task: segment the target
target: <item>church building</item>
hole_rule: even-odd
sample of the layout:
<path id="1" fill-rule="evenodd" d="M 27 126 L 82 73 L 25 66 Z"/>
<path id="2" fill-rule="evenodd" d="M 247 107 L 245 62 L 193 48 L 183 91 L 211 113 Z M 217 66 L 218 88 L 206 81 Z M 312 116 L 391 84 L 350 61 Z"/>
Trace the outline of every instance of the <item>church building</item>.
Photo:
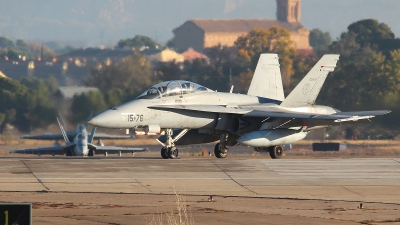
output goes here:
<path id="1" fill-rule="evenodd" d="M 173 30 L 174 36 L 174 47 L 177 52 L 182 52 L 192 48 L 200 53 L 205 49 L 219 45 L 232 47 L 233 46 L 238 37 L 245 35 L 253 29 L 268 29 L 274 26 L 287 29 L 290 33 L 296 49 L 310 49 L 309 42 L 309 37 L 310 31 L 303 26 L 300 22 L 301 10 L 301 0 L 276 0 L 277 4 L 277 20 L 265 19 L 212 19 L 208 20 L 196 19 L 189 20 Z"/>

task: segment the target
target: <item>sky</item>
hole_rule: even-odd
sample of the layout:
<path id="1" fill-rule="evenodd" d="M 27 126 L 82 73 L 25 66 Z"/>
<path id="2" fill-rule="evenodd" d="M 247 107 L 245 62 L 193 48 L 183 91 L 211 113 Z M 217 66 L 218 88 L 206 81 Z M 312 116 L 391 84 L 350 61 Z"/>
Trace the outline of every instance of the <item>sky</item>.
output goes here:
<path id="1" fill-rule="evenodd" d="M 121 39 L 132 38 L 136 35 L 143 35 L 148 36 L 163 44 L 173 37 L 172 30 L 190 19 L 231 19 L 238 18 L 249 19 L 253 18 L 258 19 L 264 18 L 271 19 L 276 19 L 276 0 L 55 0 L 0 0 L 0 35 L 5 36 L 14 40 L 21 39 L 31 42 L 59 41 L 81 47 L 95 47 L 100 45 L 113 46 Z M 334 40 L 346 31 L 348 25 L 362 19 L 373 18 L 390 26 L 396 37 L 400 36 L 400 26 L 399 19 L 400 5 L 398 0 L 301 0 L 301 23 L 310 30 L 316 28 L 329 32 Z"/>

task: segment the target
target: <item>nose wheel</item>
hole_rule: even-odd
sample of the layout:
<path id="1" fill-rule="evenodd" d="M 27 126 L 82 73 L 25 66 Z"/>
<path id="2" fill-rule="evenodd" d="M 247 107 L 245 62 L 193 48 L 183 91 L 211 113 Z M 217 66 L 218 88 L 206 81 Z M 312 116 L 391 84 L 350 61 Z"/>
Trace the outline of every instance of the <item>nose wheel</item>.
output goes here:
<path id="1" fill-rule="evenodd" d="M 161 155 L 163 159 L 168 159 L 169 158 L 168 153 L 168 148 L 167 147 L 163 147 L 161 150 Z"/>

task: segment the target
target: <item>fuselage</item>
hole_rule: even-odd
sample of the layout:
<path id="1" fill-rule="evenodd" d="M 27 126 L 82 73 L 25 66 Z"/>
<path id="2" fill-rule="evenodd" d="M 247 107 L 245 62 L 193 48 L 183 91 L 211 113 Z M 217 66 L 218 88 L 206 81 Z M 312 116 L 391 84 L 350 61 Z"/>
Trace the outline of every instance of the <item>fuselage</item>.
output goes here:
<path id="1" fill-rule="evenodd" d="M 87 156 L 89 152 L 88 145 L 87 136 L 87 132 L 82 132 L 84 133 L 79 133 L 74 139 L 74 141 L 75 145 L 73 149 L 75 157 L 76 156 Z M 86 130 L 87 129 L 83 130 L 86 131 Z"/>
<path id="2" fill-rule="evenodd" d="M 218 123 L 221 119 L 221 113 L 190 110 L 170 109 L 166 110 L 160 109 L 148 108 L 150 107 L 168 105 L 207 105 L 226 106 L 230 104 L 237 105 L 253 105 L 258 108 L 267 107 L 273 107 L 296 112 L 309 112 L 319 114 L 332 114 L 338 111 L 328 106 L 313 106 L 293 108 L 284 108 L 279 106 L 280 101 L 241 94 L 212 92 L 202 92 L 183 95 L 168 96 L 155 99 L 137 99 L 120 105 L 104 111 L 100 113 L 90 120 L 89 123 L 100 127 L 125 129 L 126 128 L 134 128 L 140 126 L 158 125 L 162 130 L 166 128 L 177 129 L 214 129 L 218 127 Z"/>

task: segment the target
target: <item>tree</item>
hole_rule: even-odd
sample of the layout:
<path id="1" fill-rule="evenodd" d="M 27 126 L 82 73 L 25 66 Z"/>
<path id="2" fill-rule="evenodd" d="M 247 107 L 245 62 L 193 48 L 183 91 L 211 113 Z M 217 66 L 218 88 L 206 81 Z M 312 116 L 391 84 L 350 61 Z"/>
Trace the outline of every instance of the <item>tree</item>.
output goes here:
<path id="1" fill-rule="evenodd" d="M 113 62 L 109 65 L 100 64 L 95 67 L 89 68 L 89 73 L 83 82 L 86 86 L 93 86 L 99 88 L 104 93 L 114 88 L 120 89 L 124 92 L 129 92 L 129 93 L 138 95 L 142 92 L 152 84 L 152 74 L 150 62 L 146 57 L 142 55 L 136 50 L 133 54 L 127 57 L 123 60 L 119 62 Z"/>
<path id="2" fill-rule="evenodd" d="M 54 122 L 54 118 L 56 117 L 56 112 L 55 105 L 51 97 L 51 93 L 46 85 L 44 80 L 33 77 L 24 77 L 20 79 L 20 84 L 28 88 L 20 103 L 20 106 L 17 112 L 17 119 L 14 124 L 18 127 L 19 130 L 25 131 L 29 131 L 32 129 L 46 126 Z"/>
<path id="3" fill-rule="evenodd" d="M 265 30 L 259 29 L 255 29 L 251 31 L 246 35 L 238 38 L 235 44 L 238 48 L 238 53 L 244 60 L 248 60 L 251 64 L 251 68 L 255 68 L 257 64 L 259 57 L 261 53 L 278 53 L 280 61 L 283 82 L 284 88 L 288 88 L 290 84 L 290 77 L 293 73 L 293 59 L 295 56 L 295 50 L 293 46 L 294 42 L 290 39 L 290 32 L 284 28 L 273 27 Z"/>
<path id="4" fill-rule="evenodd" d="M 173 49 L 174 47 L 174 39 L 172 38 L 166 42 L 165 47 L 168 48 Z"/>
<path id="5" fill-rule="evenodd" d="M 140 35 L 136 35 L 134 38 L 130 39 L 122 39 L 118 42 L 117 46 L 120 48 L 128 47 L 132 47 L 136 49 L 139 49 L 143 47 L 147 47 L 152 49 L 157 48 L 161 45 L 157 43 L 157 42 L 150 38 L 146 36 Z"/>
<path id="6" fill-rule="evenodd" d="M 7 123 L 16 126 L 21 131 L 29 131 L 33 128 L 46 126 L 54 121 L 56 114 L 55 106 L 51 100 L 51 95 L 44 83 L 44 81 L 33 77 L 29 78 L 25 77 L 19 81 L 11 80 L 13 79 L 0 78 L 0 99 L 2 104 L 0 104 L 0 113 L 5 115 L 0 126 L 1 132 Z"/>
<path id="7" fill-rule="evenodd" d="M 377 20 L 373 19 L 364 19 L 366 20 L 361 20 L 351 24 L 348 27 L 348 32 L 356 34 L 356 40 L 358 44 L 362 47 L 364 47 L 370 45 L 379 45 L 382 41 L 386 40 L 390 40 L 395 38 L 394 33 L 393 33 L 388 25 L 384 23 L 379 23 Z"/>
<path id="8" fill-rule="evenodd" d="M 124 92 L 121 89 L 117 88 L 113 88 L 106 92 L 104 96 L 105 101 L 108 107 L 115 106 L 123 102 L 125 98 Z"/>
<path id="9" fill-rule="evenodd" d="M 0 48 L 9 48 L 14 47 L 14 45 L 13 41 L 5 37 L 0 36 Z"/>
<path id="10" fill-rule="evenodd" d="M 71 119 L 72 122 L 77 123 L 85 121 L 92 112 L 97 113 L 107 108 L 106 104 L 102 95 L 99 91 L 90 91 L 90 92 L 86 94 L 84 93 L 79 95 L 75 95 L 73 98 L 71 108 L 72 115 L 70 119 Z"/>
<path id="11" fill-rule="evenodd" d="M 21 106 L 21 101 L 23 97 L 27 91 L 27 88 L 19 83 L 19 82 L 11 79 L 0 77 L 0 111 L 4 116 L 4 118 L 0 124 L 0 132 L 3 132 L 4 128 L 7 123 L 11 123 L 15 121 L 16 109 Z"/>
<path id="12" fill-rule="evenodd" d="M 8 49 L 9 50 L 3 52 L 0 54 L 1 58 L 4 58 L 6 56 L 9 58 L 7 59 L 14 60 L 18 60 L 19 58 L 19 54 L 15 49 L 12 48 Z"/>
<path id="13" fill-rule="evenodd" d="M 309 40 L 310 45 L 313 47 L 314 51 L 318 53 L 325 52 L 329 49 L 329 45 L 332 43 L 332 39 L 330 33 L 328 32 L 323 32 L 322 30 L 318 29 L 314 29 L 310 31 Z"/>

